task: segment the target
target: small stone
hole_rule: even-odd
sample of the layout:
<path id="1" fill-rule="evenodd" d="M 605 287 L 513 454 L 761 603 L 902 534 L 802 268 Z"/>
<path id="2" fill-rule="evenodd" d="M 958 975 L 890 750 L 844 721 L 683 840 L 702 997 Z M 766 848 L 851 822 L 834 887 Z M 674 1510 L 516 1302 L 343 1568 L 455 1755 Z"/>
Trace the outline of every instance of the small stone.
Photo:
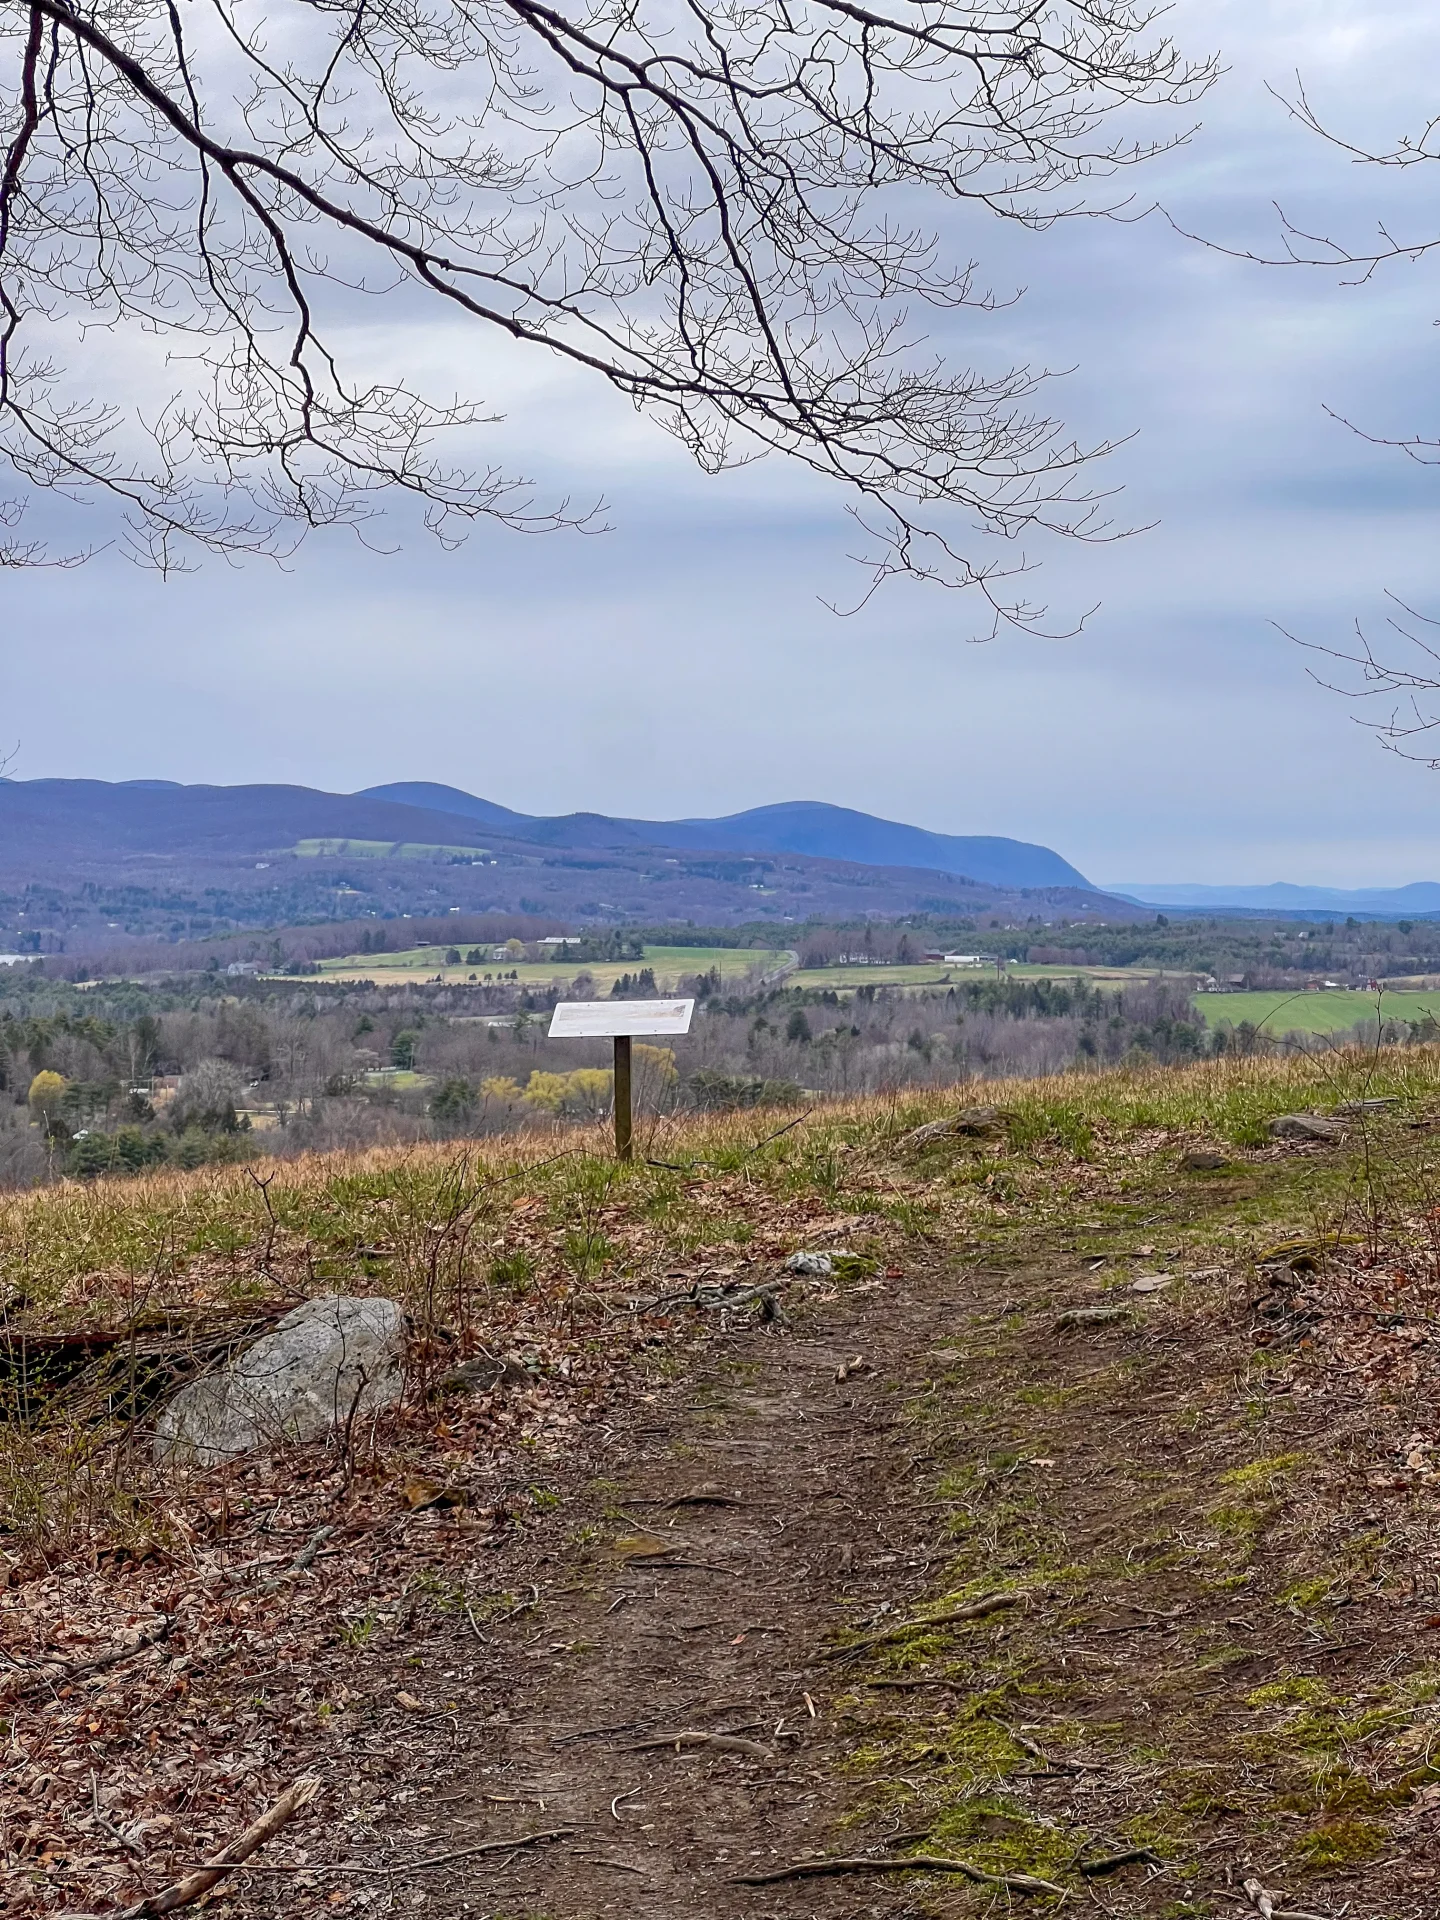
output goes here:
<path id="1" fill-rule="evenodd" d="M 828 1277 L 834 1274 L 834 1261 L 830 1255 L 822 1252 L 809 1252 L 799 1251 L 789 1256 L 785 1263 L 785 1270 L 798 1275 L 813 1277 Z"/>
<path id="2" fill-rule="evenodd" d="M 1341 1122 L 1309 1114 L 1290 1114 L 1279 1116 L 1271 1121 L 1268 1130 L 1272 1138 L 1337 1142 L 1345 1139 L 1347 1130 Z"/>
<path id="3" fill-rule="evenodd" d="M 1209 1149 L 1196 1149 L 1185 1153 L 1180 1162 L 1181 1171 L 1214 1171 L 1227 1167 L 1231 1162 L 1223 1152 Z"/>
<path id="4" fill-rule="evenodd" d="M 1172 1277 L 1164 1274 L 1148 1274 L 1138 1277 L 1131 1285 L 1131 1291 L 1140 1294 L 1153 1294 L 1168 1288 L 1172 1283 Z"/>
<path id="5" fill-rule="evenodd" d="M 1109 1324 L 1127 1318 L 1128 1309 L 1123 1306 L 1084 1306 L 1067 1309 L 1054 1323 L 1056 1332 L 1074 1329 L 1082 1329 Z"/>

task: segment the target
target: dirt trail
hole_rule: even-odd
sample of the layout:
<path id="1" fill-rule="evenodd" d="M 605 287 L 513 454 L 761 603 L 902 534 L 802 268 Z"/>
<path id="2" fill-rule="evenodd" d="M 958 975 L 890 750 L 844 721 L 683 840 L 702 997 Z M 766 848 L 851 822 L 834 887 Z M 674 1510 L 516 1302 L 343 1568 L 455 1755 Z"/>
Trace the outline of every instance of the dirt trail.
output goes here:
<path id="1" fill-rule="evenodd" d="M 915 1437 L 904 1415 L 905 1387 L 920 1354 L 973 1310 L 964 1281 L 932 1271 L 822 1309 L 824 1320 L 777 1333 L 746 1328 L 719 1342 L 700 1379 L 662 1396 L 653 1422 L 627 1434 L 603 1467 L 613 1485 L 609 1535 L 508 1656 L 515 1677 L 507 1723 L 489 1727 L 442 1845 L 459 1848 L 503 1834 L 574 1826 L 574 1835 L 456 1873 L 437 1894 L 447 1908 L 533 1912 L 560 1920 L 625 1912 L 639 1920 L 722 1915 L 890 1913 L 890 1891 L 872 1881 L 741 1888 L 733 1879 L 829 1849 L 854 1783 L 839 1770 L 847 1742 L 830 1709 L 848 1664 L 823 1658 L 836 1629 L 895 1618 L 924 1593 L 934 1554 L 918 1548 L 910 1473 Z M 724 1735 L 737 1746 L 702 1745 L 695 1735 Z M 662 1734 L 693 1737 L 660 1747 Z"/>
<path id="2" fill-rule="evenodd" d="M 454 1699 L 453 1741 L 387 1815 L 377 1808 L 374 1839 L 411 1857 L 487 1848 L 406 1882 L 396 1903 L 515 1920 L 707 1920 L 979 1913 L 1024 1900 L 1017 1888 L 878 1872 L 746 1886 L 744 1878 L 819 1855 L 924 1852 L 1052 1882 L 1117 1920 L 1250 1913 L 1246 1879 L 1275 1892 L 1274 1911 L 1365 1920 L 1433 1920 L 1440 1881 L 1440 1673 L 1416 1639 L 1415 1582 L 1401 1578 L 1341 1455 L 1364 1437 L 1336 1426 L 1335 1408 L 1254 1376 L 1253 1277 L 1240 1266 L 1135 1295 L 1127 1265 L 1031 1251 L 1005 1268 L 939 1261 L 801 1310 L 790 1328 L 736 1327 L 706 1348 L 695 1377 L 646 1395 L 570 1492 L 540 1558 L 496 1573 L 537 1583 L 538 1607 L 497 1626 L 455 1624 L 413 1656 Z M 924 1625 L 938 1597 L 1015 1594 L 1014 1609 L 959 1623 Z M 510 1851 L 495 1842 L 567 1831 Z M 841 1654 L 856 1630 L 873 1644 Z"/>

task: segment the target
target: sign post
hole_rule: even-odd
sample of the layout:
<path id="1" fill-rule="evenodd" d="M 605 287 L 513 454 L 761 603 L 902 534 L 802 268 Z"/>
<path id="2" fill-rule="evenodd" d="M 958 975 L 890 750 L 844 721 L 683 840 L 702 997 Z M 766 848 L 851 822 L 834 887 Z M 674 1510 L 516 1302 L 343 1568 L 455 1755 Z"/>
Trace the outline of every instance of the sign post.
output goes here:
<path id="1" fill-rule="evenodd" d="M 614 1118 L 616 1155 L 623 1162 L 632 1159 L 632 1036 L 683 1035 L 689 1031 L 694 1007 L 694 998 L 650 1001 L 559 1002 L 554 1009 L 548 1038 L 613 1038 L 614 1047 Z"/>

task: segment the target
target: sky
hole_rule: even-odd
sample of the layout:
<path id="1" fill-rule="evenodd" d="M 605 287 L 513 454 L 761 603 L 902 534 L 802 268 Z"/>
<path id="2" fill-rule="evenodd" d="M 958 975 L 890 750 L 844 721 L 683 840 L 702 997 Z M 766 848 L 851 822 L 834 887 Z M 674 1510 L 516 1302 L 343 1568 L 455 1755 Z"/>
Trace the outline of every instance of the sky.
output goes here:
<path id="1" fill-rule="evenodd" d="M 13 776 L 293 782 L 340 791 L 402 778 L 443 781 L 534 814 L 586 809 L 646 817 L 705 816 L 798 797 L 832 801 L 949 833 L 1005 834 L 1053 846 L 1097 883 L 1190 882 L 1377 886 L 1440 878 L 1440 774 L 1386 755 L 1286 633 L 1342 645 L 1358 620 L 1380 632 L 1391 593 L 1440 614 L 1440 476 L 1345 429 L 1327 407 L 1379 433 L 1440 435 L 1440 262 L 1391 267 L 1361 287 L 1326 272 L 1263 268 L 1193 242 L 1160 217 L 1069 223 L 1040 236 L 942 214 L 943 238 L 1024 299 L 949 343 L 996 367 L 1026 358 L 1069 371 L 1049 402 L 1081 437 L 1133 435 L 1105 466 L 1132 537 L 1099 547 L 1047 546 L 1036 586 L 1061 622 L 1095 606 L 1078 638 L 974 641 L 982 611 L 942 589 L 895 582 L 846 619 L 825 604 L 859 596 L 852 530 L 838 493 L 777 459 L 712 479 L 622 401 L 548 360 L 502 348 L 447 318 L 377 308 L 368 320 L 385 353 L 502 411 L 484 452 L 533 476 L 545 498 L 606 499 L 609 532 L 528 536 L 485 527 L 448 552 L 397 516 L 373 553 L 342 532 L 314 537 L 287 566 L 214 562 L 164 581 L 105 552 L 81 569 L 0 574 L 0 713 Z M 1440 165 L 1402 175 L 1354 165 L 1297 126 L 1266 89 L 1303 80 L 1322 113 L 1359 139 L 1390 142 L 1440 108 L 1440 8 L 1420 0 L 1181 0 L 1170 23 L 1187 51 L 1221 50 L 1227 68 L 1190 143 L 1129 181 L 1140 205 L 1161 202 L 1179 227 L 1231 247 L 1278 245 L 1277 200 L 1294 219 L 1366 242 L 1383 216 L 1407 233 L 1440 232 Z"/>

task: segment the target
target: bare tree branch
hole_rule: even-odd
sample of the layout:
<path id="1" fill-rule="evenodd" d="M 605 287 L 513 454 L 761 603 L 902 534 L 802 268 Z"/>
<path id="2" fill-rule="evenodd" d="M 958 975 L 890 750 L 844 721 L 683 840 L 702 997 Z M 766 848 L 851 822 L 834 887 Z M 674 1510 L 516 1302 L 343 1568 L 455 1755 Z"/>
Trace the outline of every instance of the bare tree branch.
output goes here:
<path id="1" fill-rule="evenodd" d="M 1166 144 L 1134 138 L 1123 109 L 1192 103 L 1214 79 L 1215 63 L 1184 60 L 1141 0 L 1037 0 L 967 6 L 955 0 L 577 0 L 276 0 L 262 23 L 232 0 L 0 0 L 0 454 L 21 489 L 122 501 L 131 551 L 170 567 L 194 544 L 230 552 L 281 552 L 305 526 L 364 523 L 388 489 L 413 496 L 442 540 L 483 516 L 524 528 L 594 524 L 586 513 L 537 507 L 525 482 L 437 457 L 436 439 L 486 424 L 475 402 L 428 400 L 403 379 L 347 373 L 355 317 L 366 296 L 386 295 L 408 315 L 438 306 L 598 377 L 677 436 L 707 471 L 778 451 L 847 488 L 872 539 L 871 589 L 895 572 L 980 589 L 998 620 L 1034 625 L 1042 613 L 1005 587 L 1029 562 L 993 558 L 986 536 L 1114 537 L 1085 471 L 1109 446 L 1080 447 L 1037 407 L 1044 369 L 950 370 L 926 345 L 911 309 L 994 311 L 972 263 L 950 266 L 915 213 L 923 194 L 1033 227 L 1117 209 L 1093 189 Z M 106 340 L 167 343 L 183 384 L 145 408 L 107 363 Z M 41 331 L 65 364 L 26 345 Z M 15 539 L 0 560 L 40 557 Z"/>

